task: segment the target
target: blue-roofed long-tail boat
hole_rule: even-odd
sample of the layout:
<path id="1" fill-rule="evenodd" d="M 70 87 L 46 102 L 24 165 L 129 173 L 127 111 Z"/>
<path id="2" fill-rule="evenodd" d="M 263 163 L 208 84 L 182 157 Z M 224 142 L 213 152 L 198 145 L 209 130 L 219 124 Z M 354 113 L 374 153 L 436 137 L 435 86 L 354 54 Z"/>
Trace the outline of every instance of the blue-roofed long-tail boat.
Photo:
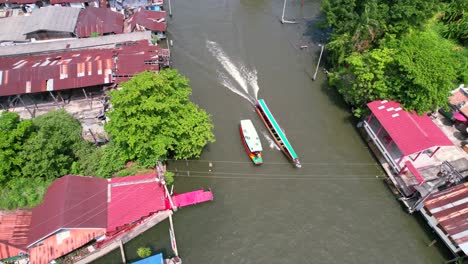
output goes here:
<path id="1" fill-rule="evenodd" d="M 292 147 L 289 142 L 289 141 L 281 128 L 273 116 L 268 107 L 263 99 L 258 99 L 256 106 L 256 110 L 278 146 L 289 159 L 293 162 L 296 167 L 300 168 L 301 166 L 299 159 L 297 155 Z"/>

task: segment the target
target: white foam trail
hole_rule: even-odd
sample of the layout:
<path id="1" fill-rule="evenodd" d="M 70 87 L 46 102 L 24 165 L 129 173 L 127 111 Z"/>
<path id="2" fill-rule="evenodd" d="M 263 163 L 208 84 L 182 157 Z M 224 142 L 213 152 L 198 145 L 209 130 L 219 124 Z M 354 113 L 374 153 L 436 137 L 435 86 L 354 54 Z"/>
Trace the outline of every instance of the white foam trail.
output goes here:
<path id="1" fill-rule="evenodd" d="M 256 69 L 249 70 L 248 68 L 243 65 L 242 64 L 241 71 L 242 69 L 242 73 L 247 82 L 249 86 L 250 87 L 248 87 L 250 91 L 247 91 L 248 94 L 252 96 L 255 100 L 256 101 L 258 97 L 257 96 L 259 88 L 258 85 L 257 78 L 257 73 Z"/>
<path id="2" fill-rule="evenodd" d="M 247 84 L 238 69 L 219 46 L 216 42 L 211 41 L 207 41 L 207 46 L 210 51 L 221 64 L 225 69 L 234 79 L 241 87 L 244 91 L 248 92 Z"/>
<path id="3" fill-rule="evenodd" d="M 280 150 L 280 149 L 274 140 L 272 139 L 271 138 L 268 133 L 262 130 L 261 132 L 265 139 L 266 139 L 268 143 L 270 148 L 273 149 Z"/>
<path id="4" fill-rule="evenodd" d="M 255 69 L 249 70 L 246 66 L 241 63 L 235 64 L 230 59 L 217 43 L 212 41 L 207 40 L 206 43 L 207 48 L 223 67 L 230 76 L 232 78 L 228 78 L 228 76 L 218 71 L 218 76 L 222 84 L 227 88 L 233 92 L 248 100 L 253 104 L 255 104 L 257 100 L 257 96 L 259 89 L 257 81 L 257 72 Z M 232 79 L 238 84 L 241 89 L 239 89 L 228 79 Z"/>
<path id="5" fill-rule="evenodd" d="M 224 86 L 233 92 L 246 99 L 252 103 L 253 104 L 255 104 L 255 100 L 253 100 L 250 96 L 245 94 L 234 87 L 234 86 L 226 75 L 222 73 L 218 72 L 222 85 Z"/>

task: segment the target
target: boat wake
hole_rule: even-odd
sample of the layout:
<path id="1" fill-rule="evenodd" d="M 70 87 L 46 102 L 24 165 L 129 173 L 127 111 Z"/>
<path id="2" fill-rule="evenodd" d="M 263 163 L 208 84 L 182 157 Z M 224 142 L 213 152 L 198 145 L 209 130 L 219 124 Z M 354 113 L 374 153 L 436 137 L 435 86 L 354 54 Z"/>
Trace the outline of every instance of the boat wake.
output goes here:
<path id="1" fill-rule="evenodd" d="M 219 45 L 218 43 L 208 40 L 206 42 L 206 46 L 212 54 L 222 66 L 224 70 L 218 70 L 218 78 L 223 86 L 247 100 L 254 105 L 256 104 L 259 88 L 257 80 L 257 72 L 255 69 L 251 69 L 247 68 L 244 64 L 240 63 L 234 63 L 227 55 Z"/>
<path id="2" fill-rule="evenodd" d="M 261 131 L 262 134 L 267 141 L 271 150 L 272 149 L 280 150 L 280 149 L 273 139 L 270 136 L 267 132 L 263 131 Z"/>

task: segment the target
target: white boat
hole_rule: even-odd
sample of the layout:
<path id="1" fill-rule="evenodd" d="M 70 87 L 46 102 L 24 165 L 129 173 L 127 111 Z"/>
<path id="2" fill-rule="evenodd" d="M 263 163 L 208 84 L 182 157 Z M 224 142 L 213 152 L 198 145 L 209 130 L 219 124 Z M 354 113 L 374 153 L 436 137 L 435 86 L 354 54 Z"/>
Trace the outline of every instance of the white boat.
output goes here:
<path id="1" fill-rule="evenodd" d="M 246 151 L 251 159 L 255 165 L 259 165 L 263 163 L 262 154 L 262 147 L 260 139 L 254 126 L 250 119 L 240 120 L 240 132 L 243 144 Z"/>

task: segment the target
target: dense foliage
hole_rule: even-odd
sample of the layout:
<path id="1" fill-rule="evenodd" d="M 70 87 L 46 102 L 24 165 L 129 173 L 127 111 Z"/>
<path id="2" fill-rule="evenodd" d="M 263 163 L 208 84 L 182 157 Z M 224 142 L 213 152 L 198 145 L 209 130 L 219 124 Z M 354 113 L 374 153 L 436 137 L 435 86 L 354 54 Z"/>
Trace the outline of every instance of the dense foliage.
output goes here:
<path id="1" fill-rule="evenodd" d="M 206 143 L 214 141 L 213 128 L 209 115 L 189 100 L 191 92 L 187 79 L 179 74 L 176 70 L 164 70 L 156 74 L 148 72 L 141 73 L 122 85 L 122 89 L 110 92 L 112 108 L 109 114 L 110 121 L 105 127 L 115 145 L 120 149 L 126 160 L 138 160 L 142 166 L 154 166 L 156 161 L 168 158 L 183 159 L 198 157 Z"/>
<path id="2" fill-rule="evenodd" d="M 365 108 L 366 103 L 378 99 L 398 100 L 405 108 L 415 110 L 420 113 L 430 111 L 447 104 L 450 90 L 454 89 L 461 82 L 467 82 L 468 58 L 465 48 L 459 45 L 466 41 L 465 16 L 464 9 L 458 9 L 462 6 L 466 7 L 466 1 L 452 1 L 445 3 L 441 0 L 399 0 L 395 1 L 383 0 L 322 0 L 322 9 L 326 15 L 327 24 L 332 30 L 327 47 L 330 51 L 330 61 L 334 68 L 330 72 L 330 84 L 336 87 L 344 97 L 345 101 L 355 108 L 355 114 L 360 116 Z M 448 40 L 444 36 L 460 40 L 458 44 Z M 449 34 L 444 34 L 449 28 L 453 31 Z"/>
<path id="3" fill-rule="evenodd" d="M 41 202 L 42 198 L 51 182 L 59 177 L 69 174 L 103 177 L 134 175 L 146 168 L 154 165 L 156 161 L 166 158 L 183 158 L 198 157 L 206 143 L 215 141 L 211 131 L 213 127 L 208 114 L 189 101 L 190 90 L 187 79 L 174 70 L 166 70 L 157 75 L 152 73 L 142 73 L 123 85 L 123 89 L 111 92 L 113 108 L 110 114 L 111 122 L 106 126 L 113 140 L 105 146 L 97 147 L 86 141 L 81 136 L 82 128 L 78 120 L 63 110 L 53 111 L 30 120 L 20 120 L 19 114 L 12 112 L 0 112 L 0 209 L 9 209 L 34 206 Z M 134 166 L 125 168 L 128 161 L 140 161 Z M 170 184 L 174 180 L 169 172 L 165 180 Z"/>

